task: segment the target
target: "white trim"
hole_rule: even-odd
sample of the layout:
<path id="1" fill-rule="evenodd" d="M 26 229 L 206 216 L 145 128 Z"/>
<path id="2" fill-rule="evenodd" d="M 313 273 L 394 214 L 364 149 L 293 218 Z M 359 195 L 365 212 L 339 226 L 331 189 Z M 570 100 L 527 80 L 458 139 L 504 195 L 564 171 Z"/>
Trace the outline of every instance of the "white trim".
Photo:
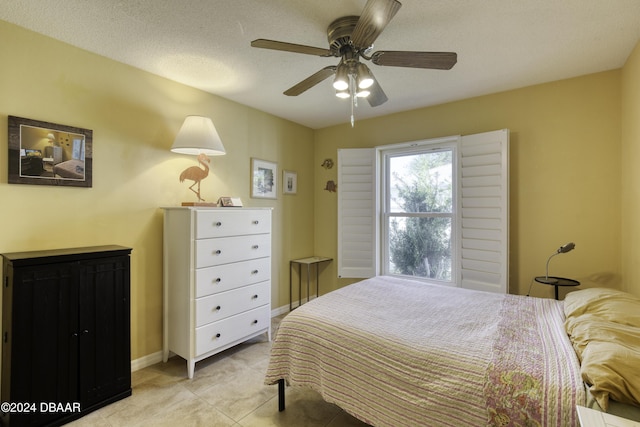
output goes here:
<path id="1" fill-rule="evenodd" d="M 160 351 L 153 353 L 131 361 L 131 372 L 134 372 L 140 370 L 158 363 L 163 361 L 162 360 L 163 353 L 161 349 Z"/>
<path id="2" fill-rule="evenodd" d="M 459 135 L 450 137 L 438 138 L 384 146 L 378 148 L 380 166 L 378 170 L 380 184 L 380 199 L 379 210 L 380 236 L 379 240 L 380 250 L 380 266 L 381 274 L 393 274 L 388 270 L 389 262 L 389 255 L 387 251 L 389 233 L 387 216 L 396 216 L 390 213 L 390 200 L 387 196 L 390 192 L 388 175 L 390 158 L 397 156 L 416 154 L 426 154 L 430 152 L 452 151 L 451 165 L 454 172 L 458 170 L 458 147 Z M 459 274 L 459 265 L 456 261 L 458 252 L 458 236 L 459 222 L 458 205 L 454 203 L 451 213 L 441 215 L 451 219 L 451 244 L 452 276 L 450 281 L 444 281 L 427 278 L 410 276 L 414 280 L 421 280 L 451 286 L 457 286 Z M 452 199 L 457 201 L 458 189 L 458 175 L 453 174 L 452 179 Z M 409 217 L 413 216 L 420 217 L 425 216 L 421 213 L 407 213 L 400 215 Z M 427 216 L 434 216 L 432 213 Z"/>

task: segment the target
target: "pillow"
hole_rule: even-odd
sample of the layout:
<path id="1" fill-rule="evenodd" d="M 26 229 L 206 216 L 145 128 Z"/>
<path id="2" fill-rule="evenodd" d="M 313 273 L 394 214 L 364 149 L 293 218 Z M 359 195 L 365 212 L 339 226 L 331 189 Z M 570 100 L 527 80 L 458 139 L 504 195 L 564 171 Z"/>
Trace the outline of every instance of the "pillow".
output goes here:
<path id="1" fill-rule="evenodd" d="M 587 345 L 583 353 L 583 360 L 581 366 L 581 373 L 583 381 L 590 385 L 589 390 L 604 411 L 608 410 L 609 399 L 640 406 L 640 356 L 640 346 L 624 345 L 617 342 L 591 341 Z"/>
<path id="2" fill-rule="evenodd" d="M 584 314 L 579 316 L 569 318 L 565 323 L 566 330 L 579 359 L 582 360 L 582 354 L 586 346 L 592 341 L 612 342 L 635 347 L 640 348 L 640 328 L 604 320 L 591 314 Z"/>
<path id="3" fill-rule="evenodd" d="M 576 317 L 585 314 L 591 314 L 605 320 L 631 326 L 640 327 L 640 298 L 619 290 L 604 288 L 591 288 L 572 292 L 566 295 L 564 302 L 564 309 L 566 318 Z"/>

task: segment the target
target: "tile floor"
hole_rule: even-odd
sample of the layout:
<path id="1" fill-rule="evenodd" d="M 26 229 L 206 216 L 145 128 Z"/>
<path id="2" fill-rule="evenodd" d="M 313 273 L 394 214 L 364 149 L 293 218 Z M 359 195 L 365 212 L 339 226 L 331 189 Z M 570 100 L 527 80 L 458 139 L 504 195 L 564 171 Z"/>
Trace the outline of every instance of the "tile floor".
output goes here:
<path id="1" fill-rule="evenodd" d="M 73 426 L 109 427 L 124 426 L 162 426 L 259 427 L 362 427 L 367 426 L 336 407 L 323 401 L 317 393 L 306 389 L 286 387 L 286 411 L 278 412 L 277 386 L 263 386 L 271 344 L 264 335 L 197 363 L 193 380 L 188 380 L 186 362 L 178 357 L 171 358 L 167 363 L 160 363 L 132 373 L 133 395 L 94 412 L 68 425 Z M 276 332 L 281 317 L 273 318 L 272 326 L 273 336 Z"/>

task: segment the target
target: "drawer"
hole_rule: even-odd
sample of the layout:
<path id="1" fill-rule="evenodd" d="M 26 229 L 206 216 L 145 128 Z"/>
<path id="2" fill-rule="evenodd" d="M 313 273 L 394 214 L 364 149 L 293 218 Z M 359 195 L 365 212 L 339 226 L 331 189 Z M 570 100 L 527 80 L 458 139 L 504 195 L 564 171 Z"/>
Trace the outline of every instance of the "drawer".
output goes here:
<path id="1" fill-rule="evenodd" d="M 196 252 L 196 268 L 206 267 L 259 258 L 268 257 L 271 252 L 271 234 L 262 234 L 256 235 L 195 240 Z"/>
<path id="2" fill-rule="evenodd" d="M 229 344 L 237 341 L 254 333 L 268 330 L 270 321 L 270 311 L 269 304 L 250 311 L 242 313 L 202 327 L 196 328 L 195 339 L 195 343 L 196 357 Z"/>
<path id="3" fill-rule="evenodd" d="M 271 257 L 262 258 L 217 266 L 197 269 L 195 274 L 196 286 L 196 298 L 201 297 L 268 280 L 271 278 Z"/>
<path id="4" fill-rule="evenodd" d="M 260 283 L 200 298 L 195 301 L 195 311 L 196 327 L 202 326 L 245 311 L 270 303 L 270 281 L 265 281 Z"/>
<path id="5" fill-rule="evenodd" d="M 224 237 L 240 235 L 269 233 L 271 229 L 271 210 L 247 210 L 235 209 L 226 211 L 217 210 L 213 211 L 196 211 L 196 239 L 218 237 Z"/>

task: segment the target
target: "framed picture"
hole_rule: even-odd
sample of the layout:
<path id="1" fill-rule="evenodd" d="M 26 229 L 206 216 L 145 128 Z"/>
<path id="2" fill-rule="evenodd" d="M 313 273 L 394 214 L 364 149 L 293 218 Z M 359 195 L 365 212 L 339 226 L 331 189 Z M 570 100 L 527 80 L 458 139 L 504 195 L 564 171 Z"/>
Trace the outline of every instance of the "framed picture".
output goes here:
<path id="1" fill-rule="evenodd" d="M 12 184 L 27 184 L 86 187 L 92 187 L 92 130 L 24 118 L 13 116 L 8 116 L 8 182 Z"/>
<path id="2" fill-rule="evenodd" d="M 297 173 L 292 171 L 283 170 L 283 194 L 297 194 Z"/>
<path id="3" fill-rule="evenodd" d="M 251 197 L 256 198 L 277 199 L 277 164 L 273 162 L 252 158 L 251 161 Z"/>

